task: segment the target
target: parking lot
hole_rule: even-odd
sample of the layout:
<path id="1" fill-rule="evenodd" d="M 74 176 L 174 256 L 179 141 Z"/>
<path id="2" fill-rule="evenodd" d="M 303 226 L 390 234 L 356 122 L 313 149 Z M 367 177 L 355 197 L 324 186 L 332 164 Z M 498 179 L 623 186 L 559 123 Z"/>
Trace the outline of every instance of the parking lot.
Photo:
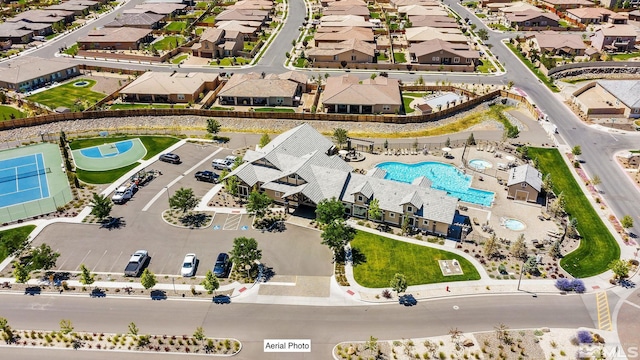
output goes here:
<path id="1" fill-rule="evenodd" d="M 234 237 L 255 237 L 263 253 L 262 262 L 279 275 L 330 276 L 332 272 L 331 253 L 326 246 L 320 244 L 321 240 L 319 231 L 287 224 L 285 231 L 273 233 L 257 231 L 251 228 L 252 216 L 238 213 L 215 213 L 211 227 L 200 229 L 189 229 L 173 226 L 163 221 L 161 213 L 168 208 L 168 197 L 181 187 L 193 189 L 196 196 L 203 197 L 215 184 L 195 180 L 194 173 L 199 170 L 211 170 L 211 158 L 197 166 L 203 159 L 213 155 L 213 158 L 224 157 L 232 152 L 227 149 L 222 149 L 212 146 L 205 147 L 188 143 L 174 151 L 184 161 L 178 165 L 159 162 L 154 163 L 151 168 L 163 173 L 140 189 L 131 200 L 124 205 L 114 205 L 112 216 L 122 218 L 123 224 L 121 228 L 109 230 L 94 224 L 78 224 L 58 223 L 47 226 L 33 242 L 34 247 L 44 242 L 60 253 L 56 271 L 78 271 L 80 264 L 84 264 L 93 272 L 122 274 L 132 252 L 141 249 L 147 250 L 151 258 L 149 269 L 157 275 L 178 275 L 184 255 L 193 252 L 200 258 L 196 276 L 204 276 L 207 270 L 212 269 L 218 252 L 231 252 Z"/>

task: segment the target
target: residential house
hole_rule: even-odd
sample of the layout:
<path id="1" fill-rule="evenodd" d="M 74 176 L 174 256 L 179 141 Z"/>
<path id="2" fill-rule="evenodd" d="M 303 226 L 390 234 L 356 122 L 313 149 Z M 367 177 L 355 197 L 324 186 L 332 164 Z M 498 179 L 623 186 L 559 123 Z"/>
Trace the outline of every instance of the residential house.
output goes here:
<path id="1" fill-rule="evenodd" d="M 369 20 L 370 16 L 370 12 L 366 5 L 362 3 L 358 5 L 346 5 L 344 6 L 339 3 L 331 3 L 333 4 L 323 10 L 323 16 L 332 15 L 351 15 L 362 16 L 365 20 Z"/>
<path id="2" fill-rule="evenodd" d="M 264 25 L 266 22 L 271 20 L 270 16 L 270 12 L 267 10 L 250 10 L 230 9 L 226 9 L 216 16 L 216 21 L 246 21 L 259 22 Z"/>
<path id="3" fill-rule="evenodd" d="M 398 14 L 400 17 L 413 16 L 417 16 L 421 15 L 425 16 L 429 15 L 434 16 L 448 16 L 448 12 L 439 6 L 433 6 L 411 5 L 402 6 L 398 7 Z"/>
<path id="4" fill-rule="evenodd" d="M 585 25 L 592 24 L 598 24 L 608 22 L 610 16 L 617 14 L 609 9 L 603 8 L 584 7 L 582 8 L 570 9 L 565 12 L 568 18 Z"/>
<path id="5" fill-rule="evenodd" d="M 342 76 L 328 78 L 323 92 L 321 101 L 327 112 L 334 113 L 363 114 L 388 113 L 392 114 L 401 112 L 402 100 L 398 80 L 385 77 L 379 76 L 374 79 L 366 79 L 361 81 L 354 75 L 347 74 Z"/>
<path id="6" fill-rule="evenodd" d="M 113 21 L 108 23 L 103 26 L 108 27 L 125 27 L 145 29 L 159 29 L 163 27 L 165 23 L 163 20 L 166 17 L 163 15 L 151 13 L 137 13 L 135 14 L 123 14 L 122 16 L 116 17 Z"/>
<path id="7" fill-rule="evenodd" d="M 478 4 L 478 7 L 483 8 L 485 8 L 492 4 L 507 4 L 513 2 L 510 0 L 480 0 Z"/>
<path id="8" fill-rule="evenodd" d="M 553 56 L 581 56 L 585 54 L 587 47 L 580 35 L 576 34 L 570 34 L 558 33 L 554 31 L 546 31 L 531 35 L 527 38 L 529 42 L 530 48 L 534 49 L 540 53 Z"/>
<path id="9" fill-rule="evenodd" d="M 640 10 L 634 10 L 628 13 L 628 19 L 634 21 L 640 21 Z"/>
<path id="10" fill-rule="evenodd" d="M 312 48 L 306 51 L 306 56 L 314 62 L 327 62 L 348 64 L 355 63 L 371 63 L 376 62 L 375 45 L 361 40 L 353 39 L 337 43 L 320 43 L 318 47 Z"/>
<path id="11" fill-rule="evenodd" d="M 254 0 L 256 1 L 243 0 L 233 3 L 232 5 L 226 6 L 226 9 L 243 10 L 265 10 L 273 12 L 274 7 L 274 3 L 270 1 Z"/>
<path id="12" fill-rule="evenodd" d="M 207 92 L 215 89 L 219 82 L 217 74 L 201 73 L 154 72 L 149 71 L 138 77 L 119 92 L 120 96 L 124 102 L 181 103 L 197 103 Z"/>
<path id="13" fill-rule="evenodd" d="M 466 44 L 461 44 L 451 43 L 438 39 L 434 39 L 426 41 L 411 44 L 408 50 L 412 62 L 423 64 L 446 65 L 476 65 L 479 59 L 479 52 L 473 50 Z"/>
<path id="14" fill-rule="evenodd" d="M 533 202 L 537 202 L 538 197 L 542 190 L 542 176 L 540 172 L 532 166 L 528 164 L 510 168 L 507 183 L 507 198 L 508 198 L 520 201 Z"/>
<path id="15" fill-rule="evenodd" d="M 432 234 L 447 236 L 457 214 L 457 198 L 447 195 L 444 191 L 433 189 L 429 186 L 429 181 L 420 181 L 410 184 L 384 179 L 384 171 L 371 171 L 365 175 L 354 172 L 352 167 L 335 154 L 335 145 L 308 124 L 302 124 L 276 137 L 264 147 L 257 150 L 248 150 L 243 157 L 244 162 L 227 176 L 238 178 L 238 191 L 241 197 L 248 197 L 252 188 L 256 188 L 271 198 L 275 203 L 296 208 L 314 208 L 323 200 L 334 198 L 342 202 L 348 215 L 358 218 L 368 219 L 368 208 L 372 200 L 376 199 L 382 212 L 381 222 L 400 227 L 406 219 L 410 227 Z"/>
<path id="16" fill-rule="evenodd" d="M 425 27 L 423 26 L 438 28 L 458 28 L 459 26 L 456 20 L 448 16 L 438 15 L 409 15 L 409 20 L 413 28 L 414 27 Z"/>
<path id="17" fill-rule="evenodd" d="M 362 5 L 364 1 L 360 0 L 321 0 L 320 3 L 323 8 L 326 8 L 332 6 L 341 6 L 358 5 Z"/>
<path id="18" fill-rule="evenodd" d="M 237 31 L 228 30 L 217 28 L 208 28 L 200 35 L 200 41 L 192 46 L 192 51 L 195 56 L 209 58 L 220 58 L 238 56 L 238 52 L 243 50 L 244 46 L 244 35 Z"/>
<path id="19" fill-rule="evenodd" d="M 544 11 L 531 4 L 521 1 L 517 1 L 519 2 L 515 2 L 507 4 L 498 3 L 489 5 L 488 8 L 492 11 L 497 11 L 499 16 L 504 17 L 508 14 L 519 12 L 528 11 L 536 11 L 542 13 Z"/>
<path id="20" fill-rule="evenodd" d="M 31 23 L 23 21 L 17 22 L 8 22 L 0 23 L 0 41 L 10 40 L 15 44 L 26 44 L 32 41 L 33 36 L 46 36 L 52 33 L 52 28 L 51 24 L 41 23 Z"/>
<path id="21" fill-rule="evenodd" d="M 429 7 L 439 6 L 442 4 L 438 1 L 432 0 L 390 0 L 390 5 L 397 9 L 400 8 L 398 7 L 413 5 L 419 5 Z"/>
<path id="22" fill-rule="evenodd" d="M 187 5 L 180 3 L 170 3 L 145 3 L 136 5 L 134 8 L 125 10 L 124 9 L 123 14 L 150 13 L 162 15 L 167 19 L 172 17 L 178 15 L 186 13 Z"/>
<path id="23" fill-rule="evenodd" d="M 601 116 L 624 117 L 637 119 L 640 118 L 640 80 L 598 80 L 598 81 L 590 83 L 573 93 L 572 102 L 578 106 L 583 113 Z"/>
<path id="24" fill-rule="evenodd" d="M 262 27 L 262 23 L 254 21 L 220 21 L 215 24 L 216 28 L 228 31 L 238 32 L 242 34 L 245 41 L 253 40 L 257 39 L 259 33 Z"/>
<path id="25" fill-rule="evenodd" d="M 67 1 L 61 2 L 55 5 L 48 6 L 44 9 L 53 10 L 58 10 L 71 11 L 76 16 L 83 16 L 88 15 L 90 11 L 94 11 L 100 7 L 100 3 L 98 1 L 88 0 L 69 0 Z"/>
<path id="26" fill-rule="evenodd" d="M 10 62 L 0 65 L 0 87 L 3 88 L 20 92 L 33 90 L 44 86 L 53 82 L 59 82 L 72 77 L 80 75 L 78 65 L 63 58 L 55 58 L 45 59 L 27 56 L 22 56 Z"/>
<path id="27" fill-rule="evenodd" d="M 516 12 L 505 15 L 505 26 L 517 29 L 528 29 L 526 30 L 554 28 L 558 27 L 560 18 L 555 14 L 546 12 L 542 13 L 535 11 L 524 11 L 520 12 Z"/>
<path id="28" fill-rule="evenodd" d="M 348 27 L 343 28 L 335 27 L 323 28 L 319 28 L 314 37 L 314 44 L 317 48 L 322 43 L 337 43 L 352 39 L 371 43 L 375 43 L 375 38 L 373 33 L 370 28 Z"/>
<path id="29" fill-rule="evenodd" d="M 270 76 L 263 77 L 259 74 L 255 73 L 234 73 L 224 86 L 217 96 L 221 105 L 269 106 L 295 106 L 299 105 L 300 99 L 307 82 L 306 76 L 302 74 L 295 76 L 289 73 L 280 74 L 276 77 Z"/>
<path id="30" fill-rule="evenodd" d="M 599 51 L 616 52 L 635 51 L 636 34 L 635 26 L 627 24 L 623 25 L 608 24 L 597 29 L 591 38 L 592 46 Z"/>
<path id="31" fill-rule="evenodd" d="M 602 0 L 598 2 L 601 4 L 599 5 L 609 8 L 619 8 L 620 6 L 619 7 L 620 4 L 618 0 Z M 633 9 L 637 9 L 640 5 L 640 0 L 629 0 L 629 4 L 628 8 Z"/>
<path id="32" fill-rule="evenodd" d="M 581 8 L 588 7 L 595 7 L 597 3 L 587 0 L 540 0 L 539 3 L 543 6 L 550 10 L 554 10 L 563 12 L 569 9 Z"/>
<path id="33" fill-rule="evenodd" d="M 374 26 L 371 22 L 367 21 L 364 17 L 360 16 L 352 15 L 330 15 L 324 16 L 320 19 L 320 27 L 359 27 L 370 28 Z"/>
<path id="34" fill-rule="evenodd" d="M 75 17 L 74 13 L 70 11 L 39 9 L 32 9 L 17 14 L 12 17 L 5 20 L 7 22 L 11 22 L 13 23 L 22 21 L 32 23 L 43 23 L 52 25 L 56 24 L 63 25 L 74 22 Z"/>
<path id="35" fill-rule="evenodd" d="M 405 35 L 409 43 L 423 42 L 430 40 L 438 39 L 452 43 L 467 44 L 470 40 L 462 32 L 459 28 L 445 28 L 423 27 L 412 27 L 405 30 Z"/>
<path id="36" fill-rule="evenodd" d="M 152 31 L 149 29 L 143 29 L 127 27 L 113 28 L 105 28 L 90 30 L 87 35 L 79 37 L 77 41 L 79 49 L 84 50 L 137 50 L 141 44 L 147 43 L 152 40 Z"/>

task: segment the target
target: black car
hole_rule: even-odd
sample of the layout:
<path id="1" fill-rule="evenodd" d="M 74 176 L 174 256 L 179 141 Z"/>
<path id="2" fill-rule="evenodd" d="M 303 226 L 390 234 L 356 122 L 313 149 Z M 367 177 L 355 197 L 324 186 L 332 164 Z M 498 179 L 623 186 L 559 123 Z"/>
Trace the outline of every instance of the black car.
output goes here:
<path id="1" fill-rule="evenodd" d="M 166 153 L 161 155 L 160 154 L 159 160 L 165 162 L 171 163 L 174 164 L 180 164 L 181 162 L 180 158 L 178 155 L 171 153 Z"/>
<path id="2" fill-rule="evenodd" d="M 213 273 L 214 275 L 218 277 L 222 277 L 226 276 L 230 266 L 229 255 L 225 253 L 220 253 L 218 256 L 214 266 Z"/>
<path id="3" fill-rule="evenodd" d="M 413 295 L 409 294 L 405 294 L 407 295 L 400 296 L 399 299 L 399 304 L 406 306 L 413 306 L 417 304 L 417 300 L 415 299 Z"/>
<path id="4" fill-rule="evenodd" d="M 231 299 L 229 296 L 225 295 L 217 295 L 213 297 L 212 300 L 215 304 L 229 304 L 231 303 Z"/>
<path id="5" fill-rule="evenodd" d="M 199 171 L 195 173 L 195 178 L 200 181 L 210 182 L 212 183 L 216 183 L 219 176 L 219 175 L 211 171 L 205 170 L 207 171 Z"/>

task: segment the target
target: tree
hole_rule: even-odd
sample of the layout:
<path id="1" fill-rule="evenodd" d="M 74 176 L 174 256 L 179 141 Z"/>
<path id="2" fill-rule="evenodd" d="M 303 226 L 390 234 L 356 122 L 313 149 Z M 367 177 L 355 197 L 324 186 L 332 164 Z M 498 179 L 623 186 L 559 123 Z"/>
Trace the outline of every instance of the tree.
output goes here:
<path id="1" fill-rule="evenodd" d="M 552 192 L 553 183 L 552 182 L 551 174 L 549 172 L 544 178 L 542 183 L 542 187 L 546 194 L 547 193 L 548 194 Z"/>
<path id="2" fill-rule="evenodd" d="M 138 335 L 139 331 L 139 330 L 135 323 L 133 322 L 131 322 L 128 326 L 128 330 L 131 335 L 136 336 Z"/>
<path id="3" fill-rule="evenodd" d="M 230 253 L 232 262 L 233 262 L 236 269 L 243 270 L 245 269 L 247 265 L 254 267 L 255 262 L 260 260 L 262 256 L 262 251 L 258 247 L 258 242 L 253 238 L 239 237 L 234 239 L 233 247 Z"/>
<path id="4" fill-rule="evenodd" d="M 550 212 L 555 216 L 560 216 L 564 215 L 566 202 L 565 198 L 563 193 L 560 193 L 557 198 L 552 201 L 549 208 Z"/>
<path id="5" fill-rule="evenodd" d="M 580 145 L 577 145 L 572 148 L 571 152 L 574 156 L 578 156 L 582 154 L 581 147 Z"/>
<path id="6" fill-rule="evenodd" d="M 83 264 L 82 265 L 81 263 L 80 268 L 81 273 L 79 282 L 85 285 L 90 285 L 94 283 L 94 274 L 91 274 L 90 270 Z"/>
<path id="7" fill-rule="evenodd" d="M 499 244 L 498 244 L 496 236 L 494 232 L 487 240 L 484 245 L 484 250 L 485 254 L 489 259 L 494 257 L 495 256 L 499 253 Z"/>
<path id="8" fill-rule="evenodd" d="M 406 279 L 404 275 L 400 273 L 396 273 L 393 278 L 390 282 L 390 286 L 392 289 L 394 291 L 399 295 L 400 292 L 405 292 L 408 286 Z"/>
<path id="9" fill-rule="evenodd" d="M 61 255 L 58 253 L 53 251 L 49 245 L 45 244 L 41 244 L 40 246 L 32 250 L 30 255 L 31 257 L 29 266 L 29 270 L 38 270 L 42 269 L 46 271 L 56 266 L 57 258 Z"/>
<path id="10" fill-rule="evenodd" d="M 527 257 L 527 248 L 526 246 L 524 234 L 520 234 L 515 242 L 511 245 L 510 250 L 511 253 L 515 258 L 520 259 L 526 259 Z"/>
<path id="11" fill-rule="evenodd" d="M 327 245 L 334 253 L 334 260 L 338 259 L 339 254 L 350 241 L 354 238 L 356 233 L 355 229 L 346 224 L 345 220 L 339 219 L 341 220 L 333 221 L 325 226 L 321 235 L 323 245 Z"/>
<path id="12" fill-rule="evenodd" d="M 451 141 L 449 137 L 448 137 L 445 142 L 445 147 L 450 147 L 451 145 Z"/>
<path id="13" fill-rule="evenodd" d="M 424 79 L 422 75 L 419 75 L 416 81 L 417 86 L 418 85 L 423 85 L 424 83 Z"/>
<path id="14" fill-rule="evenodd" d="M 149 289 L 155 286 L 157 282 L 156 276 L 147 268 L 146 267 L 140 277 L 140 280 L 141 284 L 145 289 Z"/>
<path id="15" fill-rule="evenodd" d="M 205 339 L 206 337 L 204 331 L 205 330 L 201 327 L 197 327 L 193 335 L 194 339 L 201 341 Z"/>
<path id="16" fill-rule="evenodd" d="M 260 139 L 259 144 L 259 146 L 262 148 L 266 146 L 271 140 L 271 139 L 269 135 L 265 133 L 265 135 L 264 133 Z"/>
<path id="17" fill-rule="evenodd" d="M 364 349 L 365 351 L 369 351 L 370 355 L 374 356 L 378 354 L 379 346 L 378 342 L 378 338 L 372 337 L 374 336 L 370 336 L 370 337 L 364 344 Z"/>
<path id="18" fill-rule="evenodd" d="M 318 203 L 315 211 L 316 217 L 317 222 L 321 224 L 328 224 L 336 220 L 344 218 L 345 210 L 343 203 L 339 200 L 334 197 L 330 199 L 323 199 Z"/>
<path id="19" fill-rule="evenodd" d="M 577 226 L 578 222 L 576 218 L 572 218 L 567 222 L 565 236 L 570 237 L 568 238 L 573 238 L 577 237 L 578 233 L 577 232 Z"/>
<path id="20" fill-rule="evenodd" d="M 624 215 L 620 222 L 622 227 L 625 229 L 629 229 L 629 228 L 633 227 L 634 223 L 634 219 L 629 215 Z"/>
<path id="21" fill-rule="evenodd" d="M 15 278 L 17 283 L 26 283 L 30 278 L 30 273 L 27 267 L 25 266 L 19 262 L 15 262 L 14 265 L 14 269 L 13 274 Z"/>
<path id="22" fill-rule="evenodd" d="M 208 270 L 206 274 L 204 279 L 201 284 L 207 291 L 208 295 L 212 293 L 218 289 L 220 285 L 218 280 L 211 270 Z"/>
<path id="23" fill-rule="evenodd" d="M 261 218 L 265 216 L 267 212 L 268 208 L 272 204 L 272 199 L 267 195 L 255 190 L 250 193 L 247 203 L 246 208 L 249 214 L 254 214 L 257 218 Z"/>
<path id="24" fill-rule="evenodd" d="M 74 328 L 71 320 L 63 319 L 59 321 L 60 328 L 60 332 L 64 334 L 68 334 L 72 332 Z"/>
<path id="25" fill-rule="evenodd" d="M 376 73 L 372 73 L 370 76 L 371 81 L 372 80 L 376 80 L 375 79 L 378 75 Z"/>
<path id="26" fill-rule="evenodd" d="M 336 143 L 337 143 L 339 148 L 342 148 L 342 144 L 346 144 L 348 137 L 348 131 L 342 128 L 335 128 L 333 134 L 333 138 Z"/>
<path id="27" fill-rule="evenodd" d="M 507 343 L 507 341 L 509 338 L 509 327 L 503 323 L 500 323 L 494 327 L 496 333 L 496 337 L 499 341 L 503 343 Z"/>
<path id="28" fill-rule="evenodd" d="M 598 175 L 594 175 L 591 180 L 591 184 L 595 187 L 596 187 L 602 183 L 600 177 Z"/>
<path id="29" fill-rule="evenodd" d="M 556 240 L 558 241 L 555 241 L 549 251 L 549 254 L 552 258 L 557 259 L 561 257 L 562 257 L 561 248 L 561 244 L 560 240 Z"/>
<path id="30" fill-rule="evenodd" d="M 404 216 L 401 226 L 401 234 L 403 235 L 405 235 L 409 234 L 410 226 L 410 220 L 409 216 Z"/>
<path id="31" fill-rule="evenodd" d="M 373 198 L 369 203 L 368 214 L 368 218 L 374 221 L 378 221 L 381 220 L 382 216 L 382 212 L 380 208 L 378 199 Z"/>
<path id="32" fill-rule="evenodd" d="M 207 120 L 207 132 L 213 135 L 214 135 L 218 134 L 221 128 L 221 126 L 219 122 L 215 119 L 212 118 L 208 119 Z"/>
<path id="33" fill-rule="evenodd" d="M 3 336 L 7 344 L 11 344 L 15 342 L 15 337 L 12 329 L 11 328 L 8 324 L 8 322 L 6 318 L 0 317 L 0 330 L 4 333 Z"/>
<path id="34" fill-rule="evenodd" d="M 468 138 L 467 141 L 467 145 L 476 145 L 476 141 L 475 140 L 474 135 L 475 134 L 471 133 Z"/>
<path id="35" fill-rule="evenodd" d="M 622 279 L 627 278 L 630 270 L 628 261 L 620 259 L 617 259 L 612 261 L 609 265 L 609 269 L 614 273 L 614 278 L 618 279 Z"/>
<path id="36" fill-rule="evenodd" d="M 239 182 L 237 177 L 236 176 L 232 176 L 226 179 L 225 186 L 228 193 L 233 196 L 238 196 L 238 188 Z"/>
<path id="37" fill-rule="evenodd" d="M 92 207 L 91 214 L 98 218 L 101 222 L 102 221 L 109 216 L 112 209 L 113 204 L 111 200 L 107 196 L 95 193 L 93 193 L 93 197 L 91 201 L 90 206 Z"/>
<path id="38" fill-rule="evenodd" d="M 181 210 L 183 213 L 194 208 L 198 204 L 199 200 L 194 194 L 192 188 L 181 188 L 174 193 L 174 195 L 169 198 L 169 207 Z"/>
<path id="39" fill-rule="evenodd" d="M 5 254 L 9 256 L 11 255 L 15 255 L 22 251 L 27 244 L 28 235 L 15 231 L 6 232 L 0 233 L 0 254 Z"/>
<path id="40" fill-rule="evenodd" d="M 476 32 L 479 38 L 485 41 L 488 40 L 488 33 L 486 29 L 482 28 L 476 31 Z"/>

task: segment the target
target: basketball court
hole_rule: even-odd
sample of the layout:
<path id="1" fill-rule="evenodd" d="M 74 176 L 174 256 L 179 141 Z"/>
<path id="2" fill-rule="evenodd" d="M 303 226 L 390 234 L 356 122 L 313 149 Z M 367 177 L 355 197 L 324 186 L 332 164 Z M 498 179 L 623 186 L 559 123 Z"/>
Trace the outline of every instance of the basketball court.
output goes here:
<path id="1" fill-rule="evenodd" d="M 124 167 L 132 164 L 143 158 L 147 153 L 146 149 L 139 138 L 135 138 L 89 147 L 71 151 L 75 163 L 78 168 L 89 171 L 102 171 L 111 170 Z"/>

